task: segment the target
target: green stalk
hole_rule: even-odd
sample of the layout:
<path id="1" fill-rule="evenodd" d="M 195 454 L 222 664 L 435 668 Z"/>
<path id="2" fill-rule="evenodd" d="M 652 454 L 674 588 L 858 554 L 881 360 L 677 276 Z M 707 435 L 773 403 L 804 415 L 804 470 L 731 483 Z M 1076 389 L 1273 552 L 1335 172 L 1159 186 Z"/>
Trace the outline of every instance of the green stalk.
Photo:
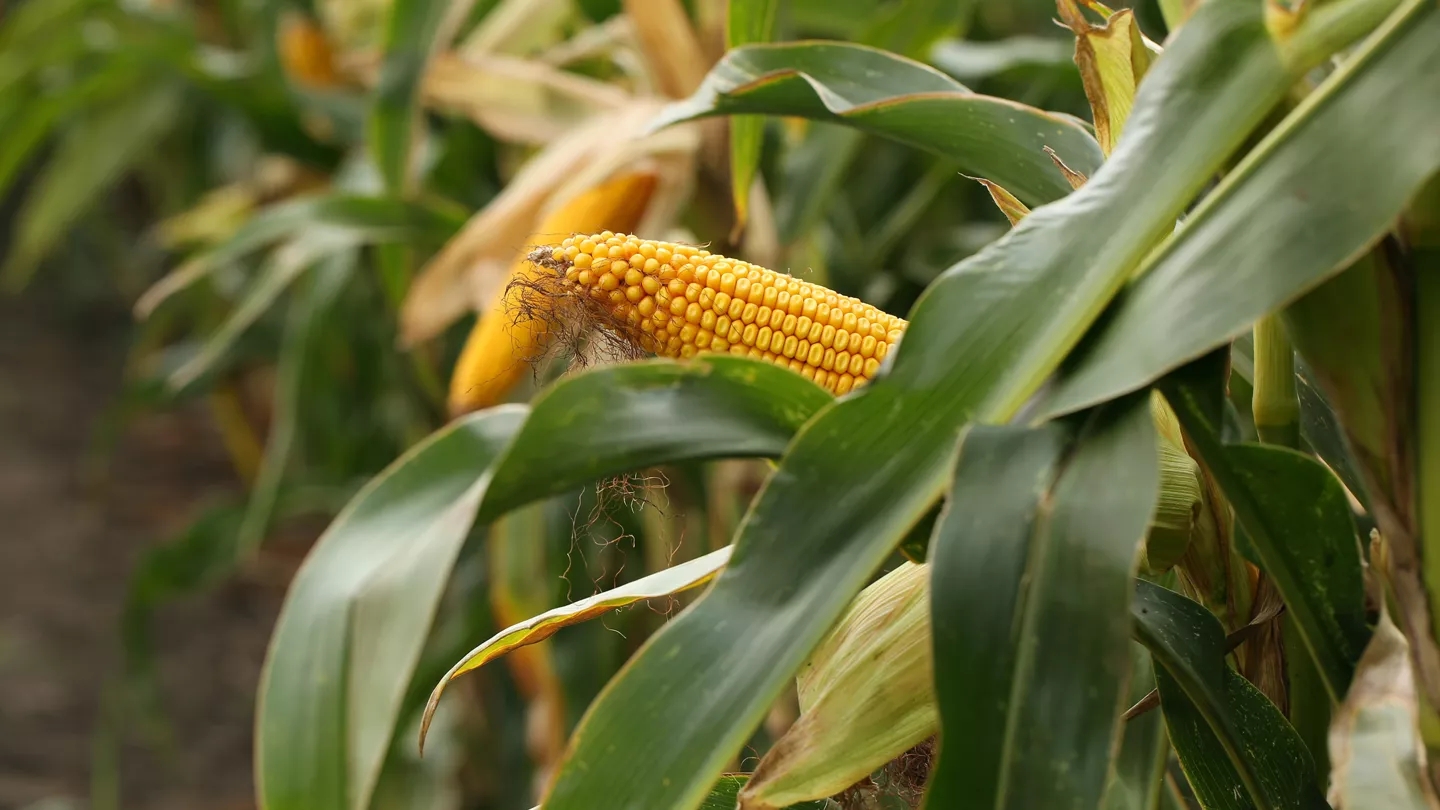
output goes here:
<path id="1" fill-rule="evenodd" d="M 1299 405 L 1295 379 L 1294 350 L 1280 315 L 1272 314 L 1261 319 L 1254 327 L 1254 353 L 1255 365 L 1252 407 L 1256 430 L 1263 443 L 1296 449 L 1300 448 Z M 1331 715 L 1331 702 L 1317 668 L 1292 617 L 1286 615 L 1282 625 L 1289 717 L 1315 761 L 1317 785 L 1322 792 L 1326 789 L 1330 769 L 1327 738 Z"/>
<path id="2" fill-rule="evenodd" d="M 1440 627 L 1440 175 L 1436 175 L 1423 189 L 1406 217 L 1405 236 L 1410 248 L 1415 296 L 1414 326 L 1415 422 L 1415 499 L 1418 537 L 1421 554 L 1423 579 L 1429 598 L 1433 627 Z"/>
<path id="3" fill-rule="evenodd" d="M 1293 348 L 1279 315 L 1269 315 L 1257 322 L 1254 329 L 1254 353 L 1255 365 L 1252 409 L 1255 426 L 1262 442 L 1292 448 L 1299 447 L 1299 402 L 1296 388 Z"/>

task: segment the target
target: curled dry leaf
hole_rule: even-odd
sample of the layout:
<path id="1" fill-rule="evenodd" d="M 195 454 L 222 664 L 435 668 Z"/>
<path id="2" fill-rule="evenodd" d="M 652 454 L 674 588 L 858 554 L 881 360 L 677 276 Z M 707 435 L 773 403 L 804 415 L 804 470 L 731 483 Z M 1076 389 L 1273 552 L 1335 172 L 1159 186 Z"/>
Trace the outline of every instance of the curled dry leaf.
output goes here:
<path id="1" fill-rule="evenodd" d="M 621 107 L 630 99 L 629 94 L 615 86 L 531 60 L 499 55 L 469 55 L 453 52 L 439 54 L 430 65 L 421 89 L 426 105 L 468 118 L 501 141 L 525 144 L 541 144 L 553 141 L 596 113 Z M 378 78 L 378 61 L 370 59 L 354 68 L 366 84 L 373 87 Z"/>
<path id="2" fill-rule="evenodd" d="M 983 185 L 987 190 L 999 209 L 1006 217 L 1012 226 L 1018 223 L 1031 210 L 1012 194 L 998 184 L 983 178 L 972 178 Z"/>
<path id="3" fill-rule="evenodd" d="M 1406 640 L 1383 610 L 1381 619 L 1359 663 L 1345 699 L 1333 718 L 1329 734 L 1329 751 L 1332 764 L 1332 778 L 1328 800 L 1335 810 L 1440 810 L 1440 805 L 1428 781 L 1425 750 L 1418 726 L 1418 699 Z"/>
<path id="4" fill-rule="evenodd" d="M 699 38 L 680 0 L 624 0 L 624 10 L 635 30 L 652 77 L 661 93 L 671 98 L 686 98 L 699 87 L 709 68 L 709 63 Z"/>
<path id="5" fill-rule="evenodd" d="M 1137 86 L 1148 69 L 1153 57 L 1143 38 L 1133 12 L 1127 9 L 1112 13 L 1103 25 L 1097 26 L 1087 21 L 1074 0 L 1058 0 L 1057 6 L 1064 23 L 1076 34 L 1075 61 L 1081 74 L 1084 88 L 1092 109 L 1097 138 L 1106 156 L 1112 152 L 1132 108 Z"/>
<path id="6" fill-rule="evenodd" d="M 638 98 L 617 109 L 600 114 L 551 143 L 521 169 L 489 204 L 475 214 L 461 231 L 430 261 L 413 283 L 401 310 L 401 344 L 410 346 L 432 338 L 467 311 L 485 306 L 517 256 L 528 252 L 528 242 L 546 211 L 580 190 L 576 181 L 586 177 L 591 186 L 624 168 L 626 159 L 637 163 L 647 157 L 676 150 L 694 149 L 694 138 L 671 134 L 668 138 L 640 135 L 660 106 L 659 100 Z M 674 161 L 660 161 L 668 172 Z"/>
<path id="7" fill-rule="evenodd" d="M 726 547 L 619 587 L 546 612 L 503 630 L 470 652 L 446 674 L 432 692 L 423 715 L 420 736 L 422 752 L 426 732 L 444 689 L 455 677 L 484 665 L 516 649 L 548 638 L 561 628 L 593 619 L 605 613 L 649 599 L 665 597 L 703 585 L 711 580 L 728 562 L 733 546 Z"/>

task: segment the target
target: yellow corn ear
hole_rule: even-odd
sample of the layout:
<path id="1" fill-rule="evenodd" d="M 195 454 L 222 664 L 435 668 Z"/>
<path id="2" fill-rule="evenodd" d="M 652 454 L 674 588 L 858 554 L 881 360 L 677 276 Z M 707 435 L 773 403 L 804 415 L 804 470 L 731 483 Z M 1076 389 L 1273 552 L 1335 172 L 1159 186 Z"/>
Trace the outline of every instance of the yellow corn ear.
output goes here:
<path id="1" fill-rule="evenodd" d="M 551 329 L 546 313 L 533 310 L 541 302 L 532 296 L 522 298 L 525 290 L 508 282 L 532 280 L 544 271 L 527 260 L 528 248 L 517 258 L 507 283 L 501 285 L 469 336 L 453 371 L 449 396 L 449 408 L 452 416 L 497 404 L 522 379 L 529 362 L 543 355 Z M 587 232 L 607 228 L 633 229 L 644 214 L 659 179 L 653 171 L 622 174 L 577 196 L 547 215 L 530 241 L 530 247 L 557 244 L 558 238 L 578 230 Z"/>
<path id="2" fill-rule="evenodd" d="M 280 61 L 287 77 L 294 84 L 311 89 L 322 90 L 333 88 L 341 84 L 332 48 L 324 30 L 310 18 L 296 12 L 287 12 L 280 20 L 277 42 Z"/>
<path id="3" fill-rule="evenodd" d="M 873 379 L 881 363 L 909 325 L 905 321 L 854 298 L 742 261 L 726 258 L 692 246 L 641 239 L 626 234 L 608 232 L 571 236 L 554 249 L 538 251 L 531 258 L 561 277 L 565 286 L 593 302 L 604 315 L 600 322 L 647 352 L 673 358 L 723 352 L 762 359 L 791 369 L 838 395 Z"/>

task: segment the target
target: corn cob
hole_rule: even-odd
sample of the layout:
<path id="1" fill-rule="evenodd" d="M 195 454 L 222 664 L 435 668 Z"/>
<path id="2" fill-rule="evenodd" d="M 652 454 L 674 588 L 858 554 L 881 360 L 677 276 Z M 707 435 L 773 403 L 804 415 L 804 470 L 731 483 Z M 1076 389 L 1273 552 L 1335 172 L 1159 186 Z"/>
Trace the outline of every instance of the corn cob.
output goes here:
<path id="1" fill-rule="evenodd" d="M 609 231 L 593 235 L 572 235 L 555 247 L 542 247 L 531 254 L 531 261 L 556 273 L 566 291 L 586 297 L 598 322 L 645 352 L 673 358 L 688 358 L 704 352 L 756 357 L 790 368 L 836 394 L 844 394 L 874 378 L 880 365 L 906 328 L 907 322 L 863 302 L 789 276 L 691 246 L 649 240 Z"/>

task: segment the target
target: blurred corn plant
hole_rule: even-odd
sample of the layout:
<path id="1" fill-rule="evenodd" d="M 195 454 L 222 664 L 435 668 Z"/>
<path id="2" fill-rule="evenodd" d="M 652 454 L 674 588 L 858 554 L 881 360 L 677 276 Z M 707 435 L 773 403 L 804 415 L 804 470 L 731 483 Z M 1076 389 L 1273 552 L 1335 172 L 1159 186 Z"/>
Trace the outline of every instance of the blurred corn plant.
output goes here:
<path id="1" fill-rule="evenodd" d="M 756 228 L 772 200 L 773 260 L 808 269 L 789 278 L 737 243 L 734 260 L 658 230 L 574 226 L 601 206 L 638 206 L 639 175 L 624 176 L 593 199 L 558 204 L 524 249 L 499 253 L 505 287 L 480 285 L 487 308 L 471 346 L 495 346 L 484 319 L 511 319 L 510 345 L 474 353 L 480 372 L 451 390 L 456 419 L 372 482 L 332 527 L 295 583 L 272 648 L 260 719 L 262 799 L 267 807 L 357 807 L 369 801 L 369 733 L 395 729 L 394 696 L 411 675 L 394 649 L 416 649 L 452 558 L 472 525 L 512 531 L 547 500 L 590 483 L 632 499 L 636 472 L 727 457 L 773 459 L 741 520 L 710 529 L 724 547 L 558 608 L 542 606 L 460 658 L 430 696 L 420 735 L 454 702 L 451 680 L 587 619 L 667 593 L 704 594 L 640 646 L 589 706 L 537 790 L 542 808 L 853 807 L 1431 807 L 1435 644 L 1426 567 L 1430 416 L 1425 308 L 1440 132 L 1440 7 L 1422 0 L 1160 3 L 1161 20 L 1074 0 L 1037 12 L 1070 30 L 977 39 L 974 32 L 1037 10 L 1009 4 L 898 4 L 865 13 L 736 0 L 722 8 L 728 49 L 694 90 L 650 117 L 644 137 L 727 116 L 735 234 Z M 583 336 L 623 358 L 546 381 L 528 406 L 463 398 L 515 362 L 532 362 L 556 332 Z M 793 687 L 798 718 L 755 736 Z M 368 587 L 337 601 L 332 579 L 363 568 Z M 976 92 L 962 81 L 1011 90 L 1020 100 Z"/>
<path id="2" fill-rule="evenodd" d="M 256 784 L 261 807 L 733 808 L 806 807 L 1431 807 L 1440 679 L 1427 560 L 1439 480 L 1430 286 L 1440 163 L 1440 10 L 1430 0 L 1167 0 L 1130 11 L 1087 1 L 545 0 L 201 4 L 31 0 L 6 18 L 6 102 L 11 177 L 32 166 L 5 271 L 12 284 L 62 260 L 121 177 L 148 182 L 163 222 L 121 275 L 139 301 L 131 409 L 206 395 L 248 491 L 151 556 L 133 586 L 125 637 L 142 652 L 154 603 L 232 572 L 296 515 L 339 513 L 296 572 L 270 648 L 257 707 Z"/>

